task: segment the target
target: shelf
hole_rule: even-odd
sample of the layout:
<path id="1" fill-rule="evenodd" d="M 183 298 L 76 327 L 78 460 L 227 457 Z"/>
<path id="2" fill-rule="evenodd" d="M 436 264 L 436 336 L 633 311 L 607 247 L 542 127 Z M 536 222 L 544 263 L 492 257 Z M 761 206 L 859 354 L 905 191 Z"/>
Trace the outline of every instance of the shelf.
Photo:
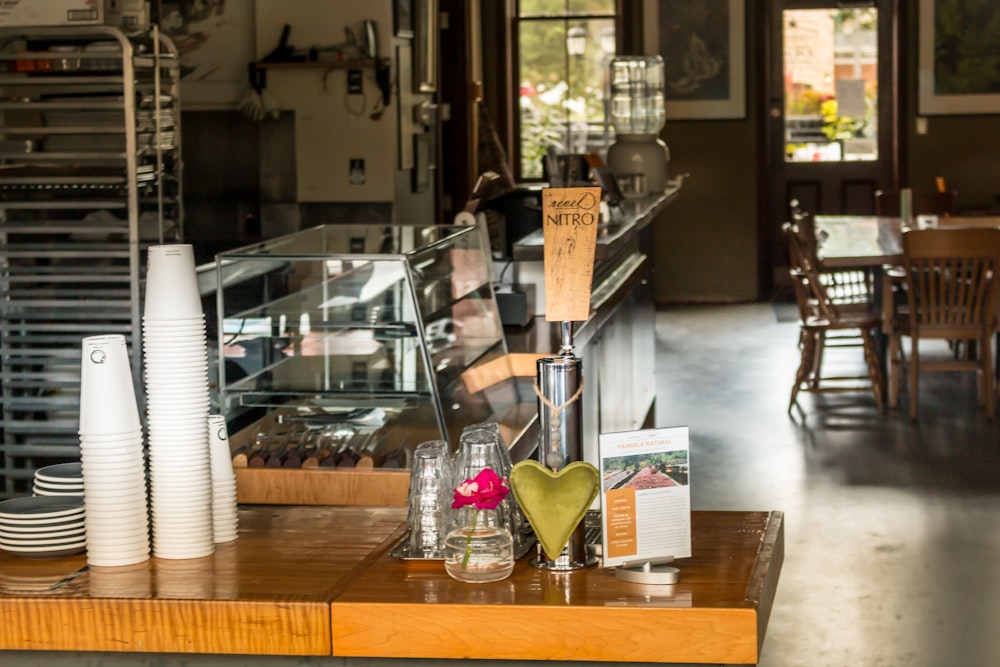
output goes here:
<path id="1" fill-rule="evenodd" d="M 368 58 L 343 61 L 319 61 L 287 62 L 277 61 L 273 62 L 259 61 L 252 63 L 254 67 L 261 69 L 311 69 L 334 70 L 357 68 L 373 68 L 377 66 L 389 64 L 389 59 L 384 58 L 374 59 Z"/>
<path id="2" fill-rule="evenodd" d="M 0 27 L 0 40 L 7 44 L 20 40 L 45 51 L 0 54 L 0 131 L 7 138 L 0 159 L 0 306 L 4 315 L 0 323 L 0 499 L 30 492 L 31 469 L 78 456 L 78 444 L 68 451 L 62 445 L 62 417 L 73 410 L 51 410 L 37 402 L 33 420 L 20 419 L 39 387 L 56 386 L 69 397 L 79 385 L 79 339 L 91 335 L 124 334 L 134 360 L 132 371 L 137 384 L 141 379 L 141 278 L 149 237 L 164 238 L 167 223 L 181 235 L 183 223 L 179 95 L 180 85 L 179 55 L 173 42 L 155 28 L 127 33 L 114 26 Z M 156 222 L 147 230 L 149 215 Z"/>

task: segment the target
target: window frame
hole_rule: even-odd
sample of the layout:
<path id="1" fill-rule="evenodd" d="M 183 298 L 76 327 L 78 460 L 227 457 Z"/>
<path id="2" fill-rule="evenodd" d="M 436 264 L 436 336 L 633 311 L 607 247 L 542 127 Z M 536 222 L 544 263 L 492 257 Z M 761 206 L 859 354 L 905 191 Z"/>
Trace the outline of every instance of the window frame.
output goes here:
<path id="1" fill-rule="evenodd" d="M 637 41 L 636 36 L 641 34 L 641 21 L 635 20 L 641 16 L 640 3 L 644 0 L 614 0 L 613 14 L 570 13 L 567 8 L 571 0 L 564 0 L 567 12 L 554 15 L 520 16 L 520 0 L 508 0 L 508 9 L 510 38 L 507 64 L 510 95 L 506 105 L 508 134 L 507 148 L 511 168 L 516 181 L 525 183 L 542 182 L 544 177 L 524 177 L 522 169 L 522 116 L 520 106 L 520 65 L 521 61 L 520 44 L 520 24 L 527 23 L 561 21 L 567 30 L 572 23 L 593 20 L 611 20 L 615 26 L 616 55 L 632 54 Z M 564 67 L 568 71 L 570 55 L 564 50 Z M 635 32 L 627 29 L 630 24 Z"/>

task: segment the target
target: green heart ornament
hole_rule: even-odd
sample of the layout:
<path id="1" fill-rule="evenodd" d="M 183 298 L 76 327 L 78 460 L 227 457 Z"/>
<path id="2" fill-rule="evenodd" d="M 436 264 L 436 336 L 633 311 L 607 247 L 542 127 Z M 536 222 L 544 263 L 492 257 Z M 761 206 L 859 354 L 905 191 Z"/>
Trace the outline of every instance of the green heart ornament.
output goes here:
<path id="1" fill-rule="evenodd" d="M 546 555 L 553 560 L 558 558 L 570 536 L 584 517 L 600 490 L 600 474 L 597 468 L 587 462 L 579 461 L 568 464 L 557 472 L 553 472 L 535 460 L 523 460 L 514 465 L 509 475 L 509 484 L 515 498 L 533 529 Z"/>

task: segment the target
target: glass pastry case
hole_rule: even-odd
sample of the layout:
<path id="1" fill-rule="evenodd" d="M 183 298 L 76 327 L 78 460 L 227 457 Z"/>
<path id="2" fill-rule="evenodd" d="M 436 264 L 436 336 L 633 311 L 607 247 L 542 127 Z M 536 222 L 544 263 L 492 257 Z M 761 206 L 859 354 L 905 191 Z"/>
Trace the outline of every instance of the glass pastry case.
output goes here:
<path id="1" fill-rule="evenodd" d="M 444 439 L 454 447 L 464 426 L 492 420 L 517 431 L 519 392 L 512 370 L 490 278 L 489 256 L 483 231 L 479 226 L 432 225 L 367 225 L 329 224 L 216 255 L 219 401 L 232 431 L 250 424 L 248 437 L 232 438 L 234 447 L 265 449 L 278 431 L 294 434 L 279 446 L 305 448 L 297 460 L 323 446 L 353 449 L 354 462 L 367 455 L 375 467 L 390 460 L 393 467 L 408 467 L 395 452 L 409 452 L 424 440 Z"/>

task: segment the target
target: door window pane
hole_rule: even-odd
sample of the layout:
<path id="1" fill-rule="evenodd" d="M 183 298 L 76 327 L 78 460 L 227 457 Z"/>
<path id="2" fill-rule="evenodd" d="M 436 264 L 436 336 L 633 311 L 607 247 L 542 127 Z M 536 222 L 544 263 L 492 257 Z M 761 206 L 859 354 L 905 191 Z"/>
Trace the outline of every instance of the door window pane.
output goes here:
<path id="1" fill-rule="evenodd" d="M 873 8 L 843 9 L 787 10 L 783 11 L 785 159 L 790 162 L 877 161 L 877 97 L 878 89 L 877 10 Z"/>
<path id="2" fill-rule="evenodd" d="M 554 17 L 572 15 L 613 15 L 615 11 L 615 0 L 520 0 L 518 4 L 518 17 L 538 17 L 547 16 Z"/>

